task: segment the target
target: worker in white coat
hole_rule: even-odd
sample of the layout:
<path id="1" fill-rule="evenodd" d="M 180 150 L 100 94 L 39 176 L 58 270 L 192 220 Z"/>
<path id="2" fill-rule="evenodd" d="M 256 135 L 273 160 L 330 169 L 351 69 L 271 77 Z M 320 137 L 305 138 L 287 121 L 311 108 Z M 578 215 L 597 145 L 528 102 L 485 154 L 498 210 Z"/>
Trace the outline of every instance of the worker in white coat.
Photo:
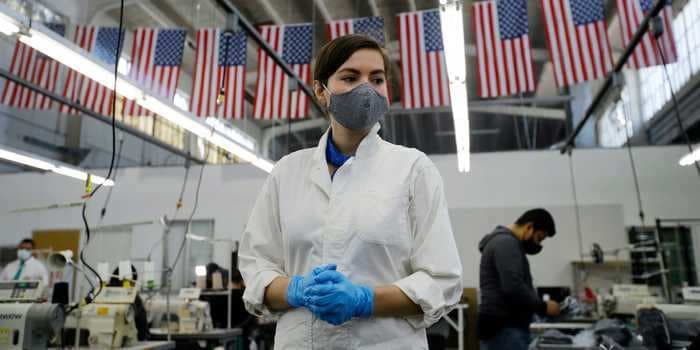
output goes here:
<path id="1" fill-rule="evenodd" d="M 22 240 L 17 247 L 17 255 L 18 259 L 10 263 L 4 268 L 0 274 L 0 280 L 5 281 L 18 281 L 35 280 L 42 281 L 44 286 L 47 286 L 49 281 L 49 275 L 47 269 L 41 262 L 34 258 L 32 252 L 35 248 L 35 242 L 31 239 L 27 238 Z"/>
<path id="2" fill-rule="evenodd" d="M 288 155 L 279 161 L 262 188 L 246 227 L 239 253 L 239 266 L 246 284 L 244 300 L 247 310 L 258 315 L 269 312 L 278 314 L 275 342 L 275 349 L 427 349 L 425 328 L 437 321 L 459 301 L 462 290 L 462 269 L 450 224 L 442 180 L 436 168 L 426 155 L 416 150 L 390 144 L 380 138 L 378 121 L 388 110 L 386 77 L 390 62 L 376 41 L 360 35 L 347 35 L 331 41 L 320 50 L 314 69 L 314 94 L 330 116 L 331 127 L 322 137 L 317 147 Z"/>

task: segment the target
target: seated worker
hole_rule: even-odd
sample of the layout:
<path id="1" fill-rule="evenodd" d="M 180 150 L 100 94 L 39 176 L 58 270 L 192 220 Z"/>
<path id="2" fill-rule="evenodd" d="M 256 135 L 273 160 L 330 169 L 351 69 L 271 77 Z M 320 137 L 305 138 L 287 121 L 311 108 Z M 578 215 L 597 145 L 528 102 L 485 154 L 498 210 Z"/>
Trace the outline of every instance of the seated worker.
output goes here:
<path id="1" fill-rule="evenodd" d="M 137 331 L 137 338 L 139 341 L 143 341 L 147 340 L 149 330 L 147 314 L 143 301 L 137 293 L 134 303 L 134 314 Z M 118 266 L 113 272 L 108 284 L 111 287 L 121 287 L 124 285 L 124 281 L 118 278 L 120 272 Z M 133 282 L 137 281 L 138 275 L 135 267 L 131 265 Z"/>
<path id="2" fill-rule="evenodd" d="M 478 316 L 478 333 L 482 350 L 527 350 L 530 340 L 529 327 L 534 314 L 557 316 L 560 312 L 558 303 L 552 301 L 544 302 L 539 297 L 534 287 L 527 255 L 537 255 L 542 249 L 542 242 L 548 237 L 555 236 L 555 225 L 551 214 L 543 209 L 533 209 L 526 212 L 513 224 L 506 227 L 500 226 L 481 240 L 478 248 L 481 252 L 480 275 L 481 303 Z"/>
<path id="3" fill-rule="evenodd" d="M 43 263 L 34 258 L 33 251 L 35 248 L 35 242 L 29 238 L 24 238 L 19 244 L 17 248 L 17 255 L 18 259 L 10 263 L 4 268 L 0 274 L 0 280 L 3 281 L 37 280 L 42 281 L 44 286 L 47 287 L 49 280 L 49 275 L 47 270 Z"/>

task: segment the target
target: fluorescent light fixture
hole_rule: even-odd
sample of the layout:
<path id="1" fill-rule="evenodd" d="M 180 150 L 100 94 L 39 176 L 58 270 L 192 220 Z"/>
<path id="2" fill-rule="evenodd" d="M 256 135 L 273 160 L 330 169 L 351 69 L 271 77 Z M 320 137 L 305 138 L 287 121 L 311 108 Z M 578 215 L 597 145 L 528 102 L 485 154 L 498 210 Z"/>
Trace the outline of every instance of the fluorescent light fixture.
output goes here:
<path id="1" fill-rule="evenodd" d="M 442 37 L 450 89 L 451 106 L 453 115 L 458 163 L 458 171 L 465 172 L 470 172 L 470 140 L 468 100 L 466 82 L 466 55 L 464 39 L 463 14 L 464 5 L 462 0 L 440 0 L 440 12 Z"/>
<path id="2" fill-rule="evenodd" d="M 250 162 L 266 172 L 270 172 L 273 166 L 269 161 L 259 157 L 252 151 L 255 147 L 254 142 L 243 133 L 222 124 L 209 126 L 199 121 L 190 113 L 177 107 L 171 103 L 152 95 L 141 89 L 127 77 L 121 75 L 116 78 L 116 92 L 126 98 L 134 100 L 140 105 L 192 133 L 224 149 L 240 159 Z M 38 23 L 34 23 L 26 32 L 19 36 L 19 40 L 29 46 L 112 90 L 115 82 L 113 68 L 96 61 L 83 49 Z M 15 19 L 21 17 L 5 6 L 0 3 L 0 33 L 14 33 L 25 27 L 20 20 Z M 70 176 L 78 178 L 85 177 L 65 168 L 57 170 Z M 92 177 L 96 183 L 106 180 L 99 177 Z M 109 185 L 110 181 L 106 181 L 104 185 Z"/>
<path id="3" fill-rule="evenodd" d="M 206 268 L 204 265 L 197 265 L 195 268 L 195 275 L 199 277 L 203 277 L 206 276 L 207 273 Z"/>
<path id="4" fill-rule="evenodd" d="M 63 175 L 74 178 L 79 180 L 86 181 L 89 174 L 82 171 L 67 167 L 63 166 L 58 166 L 51 170 L 55 173 Z M 106 180 L 105 178 L 95 175 L 91 175 L 91 181 L 96 184 L 103 184 L 106 186 L 113 186 L 114 182 L 111 180 Z"/>
<path id="5" fill-rule="evenodd" d="M 679 162 L 679 165 L 684 166 L 690 166 L 697 162 L 700 162 L 700 144 L 696 145 L 695 145 L 693 153 L 689 153 L 682 157 Z"/>
<path id="6" fill-rule="evenodd" d="M 51 163 L 15 152 L 4 149 L 0 149 L 0 158 L 10 161 L 46 171 L 54 169 L 55 165 Z"/>
<path id="7" fill-rule="evenodd" d="M 227 125 L 217 118 L 209 117 L 206 120 L 206 124 L 210 125 L 217 131 L 223 134 L 239 144 L 250 150 L 255 150 L 255 142 L 249 137 L 239 130 L 233 126 Z"/>
<path id="8" fill-rule="evenodd" d="M 2 33 L 8 36 L 19 32 L 20 28 L 16 22 L 11 18 L 1 13 L 0 14 L 0 33 Z"/>
<path id="9" fill-rule="evenodd" d="M 28 35 L 20 35 L 19 40 L 29 46 L 93 80 L 102 85 L 110 89 L 114 88 L 114 73 L 110 68 L 90 58 L 86 52 L 75 44 L 69 42 L 62 37 L 39 24 L 35 23 L 33 27 L 29 29 Z M 143 95 L 143 91 L 122 77 L 117 77 L 117 92 L 128 99 L 136 99 Z"/>
<path id="10" fill-rule="evenodd" d="M 155 96 L 145 95 L 143 99 L 137 100 L 137 103 L 173 123 L 200 137 L 207 139 L 212 134 L 212 130 L 205 125 L 188 116 L 187 113 L 168 103 Z"/>
<path id="11" fill-rule="evenodd" d="M 96 184 L 104 184 L 104 186 L 113 186 L 115 183 L 111 180 L 107 180 L 104 178 L 96 175 L 92 175 L 78 169 L 73 168 L 69 166 L 58 163 L 54 163 L 48 160 L 42 159 L 34 155 L 4 146 L 0 150 L 0 159 L 3 159 L 45 171 L 50 171 L 62 175 L 85 181 L 89 175 L 91 176 L 91 181 Z"/>
<path id="12" fill-rule="evenodd" d="M 198 235 L 190 233 L 188 233 L 187 235 L 186 233 L 186 238 L 190 240 L 199 241 L 207 241 L 210 239 L 207 237 Z"/>

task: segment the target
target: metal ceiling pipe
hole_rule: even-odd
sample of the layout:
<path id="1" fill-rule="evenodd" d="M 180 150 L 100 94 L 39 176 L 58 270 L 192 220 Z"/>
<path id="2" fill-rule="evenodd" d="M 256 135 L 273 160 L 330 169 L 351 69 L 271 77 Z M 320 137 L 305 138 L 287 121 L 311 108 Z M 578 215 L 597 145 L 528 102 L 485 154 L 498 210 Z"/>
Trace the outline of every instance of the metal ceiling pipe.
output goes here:
<path id="1" fill-rule="evenodd" d="M 366 0 L 368 1 L 368 5 L 371 11 L 373 17 L 374 16 L 379 16 L 379 12 L 376 0 Z"/>
<path id="2" fill-rule="evenodd" d="M 242 29 L 246 31 L 249 36 L 274 60 L 277 65 L 279 65 L 286 74 L 295 81 L 299 89 L 310 98 L 311 103 L 319 114 L 323 114 L 323 109 L 317 101 L 311 89 L 299 78 L 279 55 L 260 35 L 254 27 L 229 0 L 215 0 L 221 7 L 230 13 L 236 14 Z"/>
<path id="3" fill-rule="evenodd" d="M 575 139 L 581 131 L 586 123 L 604 101 L 608 92 L 613 86 L 613 80 L 615 75 L 621 72 L 627 62 L 640 42 L 647 33 L 651 24 L 651 20 L 659 14 L 666 5 L 667 0 L 657 0 L 656 4 L 643 20 L 631 41 L 615 64 L 613 71 L 609 72 L 604 83 L 585 112 L 584 118 L 577 124 L 572 134 L 567 139 L 560 151 L 563 155 L 570 149 L 575 148 Z"/>
<path id="4" fill-rule="evenodd" d="M 86 108 L 83 106 L 55 93 L 42 88 L 28 81 L 11 74 L 7 69 L 0 68 L 0 76 L 8 80 L 23 86 L 33 91 L 41 94 L 56 102 L 69 106 L 92 118 L 111 126 L 112 121 L 110 117 L 104 116 Z M 199 164 L 204 164 L 205 161 L 160 140 L 154 137 L 119 122 L 115 122 L 116 128 L 142 139 L 163 149 Z"/>

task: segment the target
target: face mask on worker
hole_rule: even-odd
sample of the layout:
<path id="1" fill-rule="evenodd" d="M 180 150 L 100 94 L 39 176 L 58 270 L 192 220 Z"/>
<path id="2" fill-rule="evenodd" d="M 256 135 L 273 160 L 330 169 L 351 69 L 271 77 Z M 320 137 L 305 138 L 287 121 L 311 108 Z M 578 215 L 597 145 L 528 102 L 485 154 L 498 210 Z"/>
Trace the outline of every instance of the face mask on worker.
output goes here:
<path id="1" fill-rule="evenodd" d="M 18 258 L 22 261 L 25 261 L 29 259 L 31 256 L 31 251 L 26 249 L 19 249 L 17 250 L 17 254 Z"/>
<path id="2" fill-rule="evenodd" d="M 328 109 L 338 123 L 351 130 L 357 131 L 366 130 L 372 127 L 388 112 L 389 108 L 387 97 L 381 95 L 368 83 L 363 83 L 349 91 L 341 94 L 337 94 L 331 93 L 327 87 L 323 85 L 330 95 L 330 101 Z"/>
<path id="3" fill-rule="evenodd" d="M 523 242 L 523 246 L 526 254 L 531 255 L 535 255 L 539 254 L 542 250 L 543 246 L 532 239 L 530 239 Z"/>

